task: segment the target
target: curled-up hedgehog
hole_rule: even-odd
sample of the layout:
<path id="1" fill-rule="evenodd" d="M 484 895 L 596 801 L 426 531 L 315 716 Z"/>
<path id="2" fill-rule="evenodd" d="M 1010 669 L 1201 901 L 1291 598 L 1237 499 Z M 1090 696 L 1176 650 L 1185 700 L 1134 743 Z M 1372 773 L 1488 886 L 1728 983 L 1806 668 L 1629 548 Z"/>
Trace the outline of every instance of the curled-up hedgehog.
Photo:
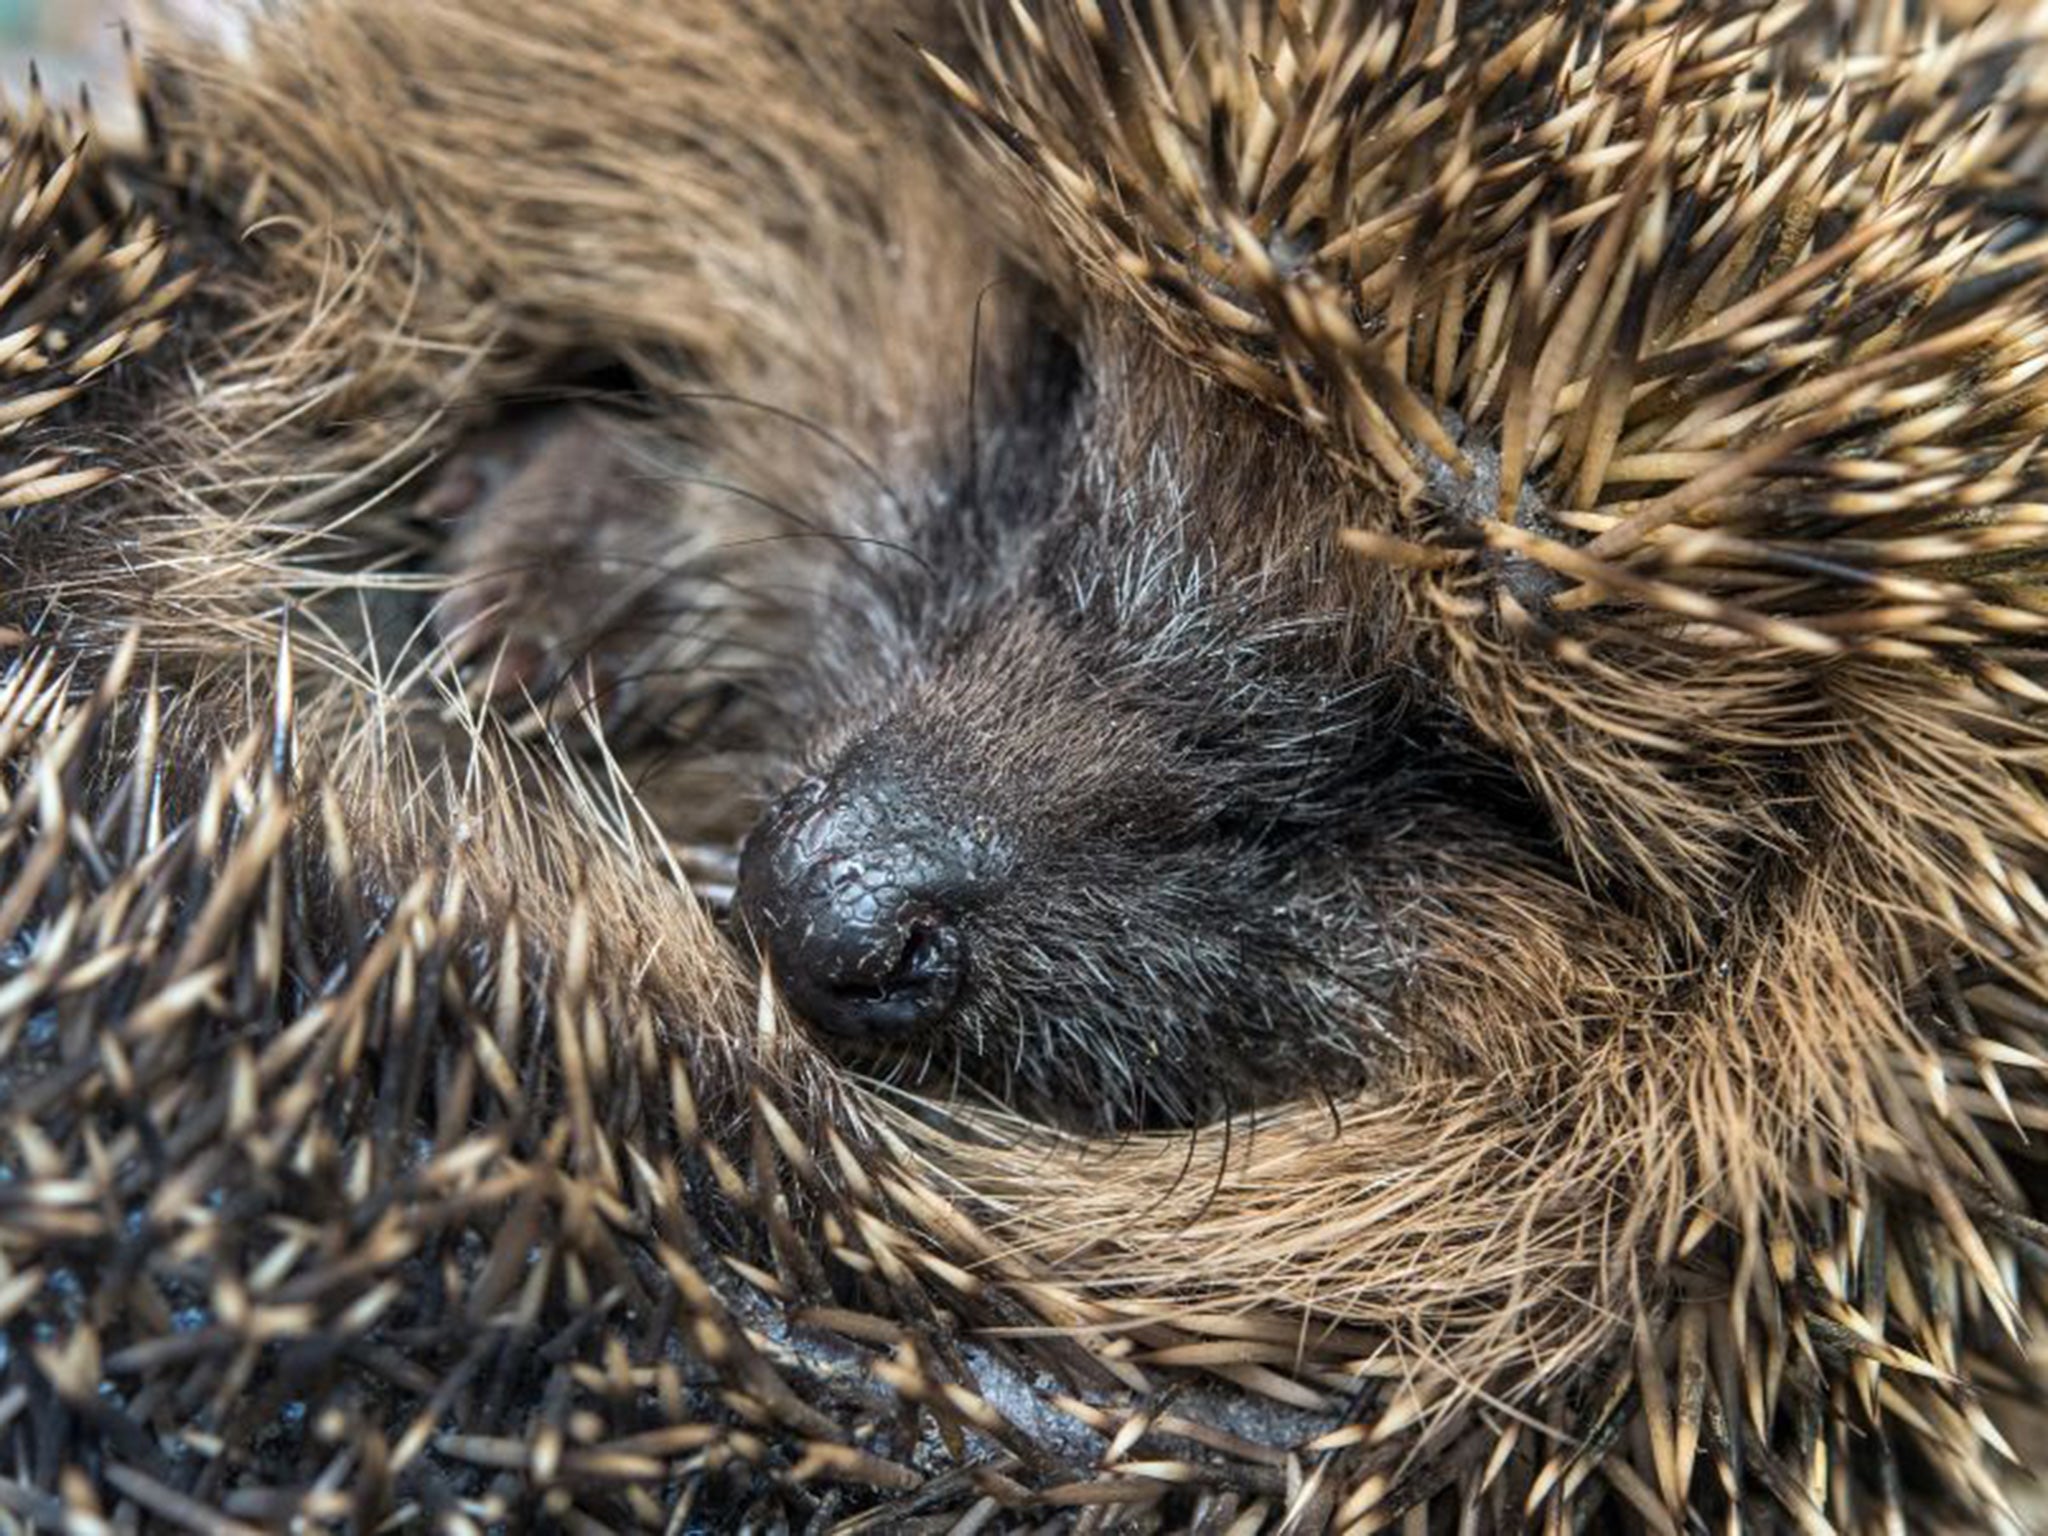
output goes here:
<path id="1" fill-rule="evenodd" d="M 158 40 L 140 74 L 147 143 L 116 151 L 37 97 L 11 120 L 0 291 L 8 667 L 0 700 L 0 1327 L 0 1504 L 38 1522 L 635 1529 L 2019 1529 L 2045 1377 L 2027 1342 L 2048 1294 L 2039 1131 L 2048 1125 L 2046 271 L 2039 41 L 2022 15 L 1774 3 L 1551 6 L 1256 0 L 699 4 L 691 0 L 292 0 L 253 16 L 232 49 Z"/>
<path id="2" fill-rule="evenodd" d="M 980 377 L 959 382 L 1002 403 L 933 437 L 907 465 L 869 472 L 829 458 L 819 485 L 759 498 L 759 530 L 726 527 L 711 550 L 693 524 L 704 483 L 744 484 L 744 458 L 666 477 L 655 449 L 578 405 L 461 459 L 446 503 L 466 502 L 440 619 L 497 694 L 565 691 L 567 711 L 610 712 L 622 727 L 647 694 L 648 652 L 703 627 L 693 610 L 750 587 L 756 637 L 727 638 L 720 661 L 758 697 L 716 718 L 727 754 L 750 753 L 771 793 L 737 860 L 738 924 L 792 1011 L 833 1052 L 919 1089 L 966 1090 L 1055 1123 L 1095 1130 L 1197 1125 L 1289 1096 L 1347 1096 L 1434 1027 L 1426 994 L 1445 966 L 1539 942 L 1532 913 L 1550 930 L 1598 923 L 1540 834 L 1540 814 L 1474 732 L 1429 695 L 1379 574 L 1340 546 L 1352 495 L 1295 427 L 1235 415 L 1141 334 L 1107 316 L 1060 315 L 1022 272 L 979 289 Z"/>

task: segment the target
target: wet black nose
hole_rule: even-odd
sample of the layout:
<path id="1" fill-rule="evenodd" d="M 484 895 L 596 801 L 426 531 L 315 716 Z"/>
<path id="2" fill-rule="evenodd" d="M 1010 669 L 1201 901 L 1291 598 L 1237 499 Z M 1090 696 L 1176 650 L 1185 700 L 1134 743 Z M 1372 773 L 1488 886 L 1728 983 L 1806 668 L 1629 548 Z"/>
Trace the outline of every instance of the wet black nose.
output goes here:
<path id="1" fill-rule="evenodd" d="M 741 856 L 738 898 L 742 918 L 769 959 L 777 984 L 795 1011 L 815 1027 L 841 1037 L 880 1043 L 907 1038 L 945 1018 L 957 1006 L 968 979 L 969 955 L 959 910 L 974 897 L 982 851 L 972 834 L 932 815 L 910 788 L 869 774 L 806 782 L 776 803 L 755 827 Z"/>

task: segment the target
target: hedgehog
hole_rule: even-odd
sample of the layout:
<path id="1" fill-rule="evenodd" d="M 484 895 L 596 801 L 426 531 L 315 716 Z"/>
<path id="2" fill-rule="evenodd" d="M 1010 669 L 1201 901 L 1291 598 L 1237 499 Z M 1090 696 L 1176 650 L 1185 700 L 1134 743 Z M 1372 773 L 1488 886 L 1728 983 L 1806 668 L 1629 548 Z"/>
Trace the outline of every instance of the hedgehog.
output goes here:
<path id="1" fill-rule="evenodd" d="M 460 516 L 441 621 L 496 695 L 565 690 L 568 720 L 597 709 L 615 734 L 634 732 L 654 648 L 692 632 L 705 585 L 776 593 L 752 613 L 762 644 L 724 637 L 725 675 L 775 703 L 765 722 L 740 704 L 716 717 L 728 761 L 751 739 L 778 798 L 758 817 L 737 870 L 741 926 L 766 954 L 777 994 L 837 1053 L 909 1086 L 969 1088 L 1042 1120 L 1103 1132 L 1228 1117 L 1288 1091 L 1351 1093 L 1380 1050 L 1427 1028 L 1402 1018 L 1402 995 L 1428 989 L 1444 956 L 1507 951 L 1529 938 L 1498 919 L 1550 907 L 1593 923 L 1542 869 L 1508 779 L 1424 698 L 1402 697 L 1419 667 L 1372 627 L 1371 570 L 1339 546 L 1344 496 L 1305 443 L 1263 423 L 1237 435 L 1207 392 L 1154 379 L 1146 340 L 1113 334 L 1089 342 L 1087 363 L 1040 344 L 1008 396 L 1021 420 L 970 424 L 972 445 L 941 440 L 913 481 L 834 477 L 796 507 L 769 504 L 759 532 L 724 527 L 715 577 L 692 520 L 704 479 L 732 484 L 744 471 L 709 466 L 665 500 L 662 446 L 581 406 L 488 435 L 428 501 Z M 819 568 L 806 573 L 776 538 L 783 518 Z M 749 565 L 747 550 L 774 550 L 774 582 Z"/>
<path id="2" fill-rule="evenodd" d="M 33 91 L 5 136 L 6 676 L 0 690 L 0 1329 L 0 1503 L 25 1522 L 195 1529 L 555 1523 L 579 1529 L 2024 1529 L 2048 1249 L 2035 1131 L 2048 1123 L 2042 764 L 2040 45 L 2026 15 L 1792 4 L 1459 8 L 1376 0 L 717 7 L 686 0 L 302 0 L 255 15 L 234 47 L 154 37 L 137 70 L 145 137 L 119 146 Z"/>

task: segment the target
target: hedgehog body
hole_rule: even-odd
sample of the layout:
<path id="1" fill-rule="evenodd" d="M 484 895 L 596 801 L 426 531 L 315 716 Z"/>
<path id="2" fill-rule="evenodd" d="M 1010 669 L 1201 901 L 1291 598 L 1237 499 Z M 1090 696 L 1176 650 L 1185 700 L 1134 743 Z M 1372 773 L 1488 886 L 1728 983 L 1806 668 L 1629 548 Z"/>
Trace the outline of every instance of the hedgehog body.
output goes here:
<path id="1" fill-rule="evenodd" d="M 253 23 L 245 55 L 169 50 L 147 87 L 150 146 L 116 158 L 35 102 L 8 139 L 6 627 L 0 1234 L 7 1506 L 39 1521 L 850 1526 L 1977 1528 L 2012 1521 L 2008 1444 L 2041 1384 L 2022 1342 L 2048 1274 L 2034 1131 L 2048 1121 L 2041 772 L 2044 318 L 2034 40 L 2022 21 L 1776 6 L 905 5 L 305 0 Z M 742 871 L 742 908 L 775 926 L 778 839 L 845 861 L 835 816 L 886 827 L 878 887 L 944 864 L 968 957 L 894 947 L 950 989 L 883 1085 L 850 1070 L 828 995 L 760 986 L 683 880 L 674 851 L 797 778 Z M 581 509 L 565 565 L 546 509 Z M 810 963 L 767 931 L 771 973 Z"/>

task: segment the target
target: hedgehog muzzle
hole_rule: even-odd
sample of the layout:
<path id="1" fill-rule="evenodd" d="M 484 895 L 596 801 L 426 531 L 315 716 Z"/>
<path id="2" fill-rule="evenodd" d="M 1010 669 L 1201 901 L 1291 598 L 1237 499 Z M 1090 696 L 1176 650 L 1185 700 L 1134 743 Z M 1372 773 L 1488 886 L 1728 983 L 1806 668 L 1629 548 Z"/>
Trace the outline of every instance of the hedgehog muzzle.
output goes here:
<path id="1" fill-rule="evenodd" d="M 784 998 L 805 1022 L 844 1041 L 877 1045 L 905 1042 L 943 1021 L 958 1007 L 969 982 L 969 943 L 961 919 L 990 889 L 992 878 L 985 842 L 970 824 L 936 813 L 918 785 L 872 762 L 853 762 L 827 777 L 807 778 L 770 807 L 750 833 L 741 856 L 738 895 L 740 921 L 760 949 Z"/>

